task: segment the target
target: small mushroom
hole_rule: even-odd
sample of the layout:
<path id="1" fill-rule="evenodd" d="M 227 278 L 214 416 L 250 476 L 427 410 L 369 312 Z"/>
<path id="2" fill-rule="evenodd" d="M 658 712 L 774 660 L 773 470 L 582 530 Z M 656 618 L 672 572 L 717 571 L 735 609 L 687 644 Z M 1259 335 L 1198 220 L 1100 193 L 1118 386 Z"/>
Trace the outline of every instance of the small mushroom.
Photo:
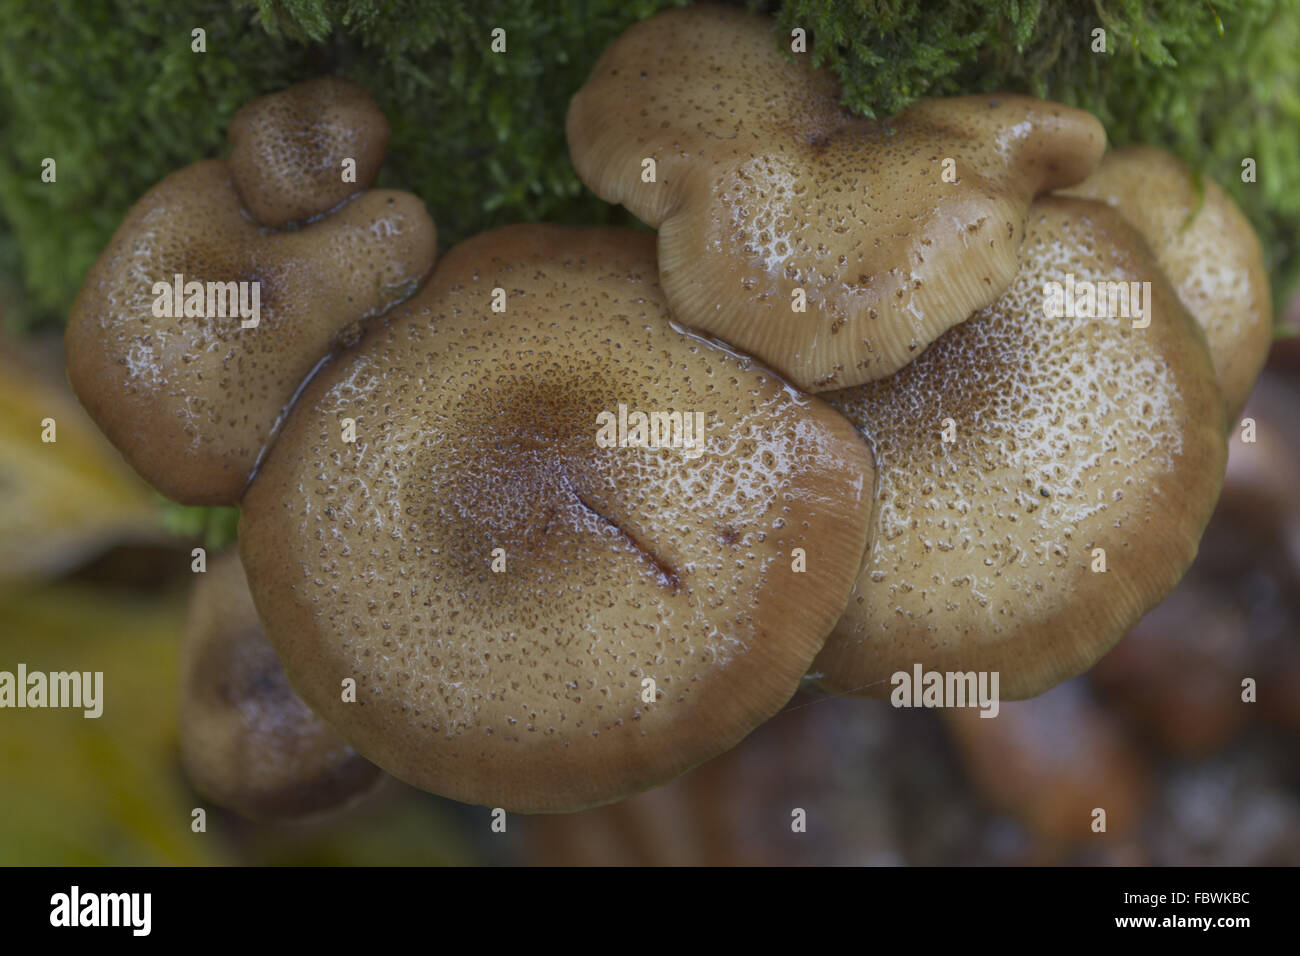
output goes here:
<path id="1" fill-rule="evenodd" d="M 925 354 L 892 378 L 825 396 L 865 433 L 876 455 L 877 503 L 867 560 L 845 612 L 814 667 L 832 690 L 887 695 L 891 675 L 920 663 L 928 671 L 999 671 L 1001 695 L 1008 700 L 1032 696 L 1088 668 L 1176 584 L 1192 560 L 1218 494 L 1226 453 L 1222 403 L 1203 338 L 1132 227 L 1107 205 L 1085 200 L 1044 197 L 1033 206 L 1016 282 L 999 301 L 941 337 Z M 1054 281 L 1150 283 L 1144 318 L 1045 317 Z"/>
<path id="2" fill-rule="evenodd" d="M 542 815 L 527 819 L 522 831 L 527 862 L 550 866 L 734 866 L 875 865 L 904 862 L 903 844 L 909 822 L 923 830 L 936 802 L 951 803 L 952 789 L 932 788 L 917 800 L 901 779 L 911 768 L 901 754 L 934 762 L 945 748 L 940 737 L 928 747 L 913 734 L 900 733 L 900 714 L 881 701 L 819 699 L 797 694 L 788 707 L 733 749 L 657 789 L 576 814 Z"/>
<path id="3" fill-rule="evenodd" d="M 330 76 L 306 81 L 246 103 L 233 116 L 227 135 L 234 149 L 229 159 L 234 182 L 246 208 L 262 225 L 276 227 L 324 214 L 372 184 L 383 160 L 390 132 L 387 121 L 369 93 L 345 79 Z"/>
<path id="4" fill-rule="evenodd" d="M 921 100 L 896 117 L 869 121 L 839 106 L 839 89 L 830 75 L 784 57 L 766 18 L 730 8 L 703 6 L 663 13 L 631 27 L 604 54 L 570 104 L 566 130 L 577 174 L 598 196 L 626 207 L 659 231 L 660 280 L 676 318 L 759 357 L 806 391 L 840 388 L 887 376 L 915 358 L 938 336 L 999 296 L 1014 279 L 1027 206 L 1037 193 L 1080 182 L 1105 151 L 1105 131 L 1091 114 L 1052 102 L 1004 94 Z"/>
<path id="5" fill-rule="evenodd" d="M 630 231 L 523 226 L 493 230 L 452 249 L 425 288 L 311 380 L 242 504 L 239 542 L 259 612 L 292 680 L 305 699 L 367 757 L 412 785 L 458 800 L 526 812 L 577 810 L 656 786 L 733 745 L 790 699 L 847 598 L 865 549 L 872 485 L 870 453 L 848 421 L 742 357 L 673 328 L 657 281 L 653 236 Z M 636 431 L 636 415 L 679 417 L 681 441 Z M 344 417 L 355 423 L 355 443 L 347 443 L 339 426 Z M 355 680 L 356 702 L 342 700 L 340 685 Z"/>
<path id="6" fill-rule="evenodd" d="M 215 803 L 252 819 L 296 818 L 335 808 L 369 790 L 380 778 L 379 770 L 342 741 L 293 691 L 257 617 L 237 553 L 230 552 L 215 558 L 194 587 L 181 654 L 181 745 L 183 765 L 196 788 Z"/>
<path id="7" fill-rule="evenodd" d="M 1300 390 L 1278 373 L 1266 372 L 1256 384 L 1243 411 L 1242 423 L 1235 422 L 1230 438 L 1230 451 L 1218 513 L 1236 534 L 1232 546 L 1207 557 L 1226 570 L 1232 570 L 1270 550 L 1277 550 L 1274 565 L 1279 578 L 1300 587 L 1300 499 L 1296 498 L 1300 482 L 1300 451 L 1295 442 L 1300 433 Z"/>
<path id="8" fill-rule="evenodd" d="M 1063 848 L 1098 839 L 1122 843 L 1137 832 L 1144 804 L 1148 801 L 1149 781 L 1141 756 L 1118 722 L 1093 700 L 1082 680 L 1075 680 L 1056 687 L 1036 699 L 1005 704 L 994 719 L 982 718 L 979 711 L 953 707 L 940 711 L 973 782 L 993 808 L 1013 815 L 1049 844 Z M 1105 831 L 1094 830 L 1095 810 L 1105 810 Z"/>
<path id="9" fill-rule="evenodd" d="M 1221 750 L 1246 724 L 1252 708 L 1241 700 L 1241 678 L 1252 672 L 1250 640 L 1244 617 L 1221 588 L 1193 572 L 1090 671 L 1090 677 L 1117 711 L 1148 732 L 1163 749 L 1182 755 L 1204 756 Z"/>
<path id="10" fill-rule="evenodd" d="M 1102 201 L 1115 207 L 1146 239 L 1183 304 L 1204 330 L 1231 421 L 1239 412 L 1268 355 L 1274 322 L 1268 276 L 1260 244 L 1249 222 L 1228 195 L 1213 181 L 1188 169 L 1178 158 L 1163 150 L 1143 145 L 1110 151 L 1088 179 L 1062 193 Z"/>
<path id="11" fill-rule="evenodd" d="M 83 405 L 136 471 L 163 493 L 186 504 L 229 504 L 238 500 L 260 455 L 296 391 L 343 331 L 409 294 L 432 265 L 436 231 L 421 201 L 410 193 L 369 191 L 325 218 L 292 232 L 276 232 L 256 225 L 242 209 L 226 160 L 198 162 L 167 177 L 138 201 L 90 271 L 71 311 L 65 338 L 69 379 Z"/>

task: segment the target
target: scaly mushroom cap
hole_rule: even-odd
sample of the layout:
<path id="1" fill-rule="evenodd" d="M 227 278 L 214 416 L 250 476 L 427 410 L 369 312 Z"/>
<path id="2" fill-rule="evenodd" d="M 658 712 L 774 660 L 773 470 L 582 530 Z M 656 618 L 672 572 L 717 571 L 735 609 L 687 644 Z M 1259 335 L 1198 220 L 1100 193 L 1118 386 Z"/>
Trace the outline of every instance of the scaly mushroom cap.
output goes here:
<path id="1" fill-rule="evenodd" d="M 333 808 L 360 794 L 379 779 L 379 770 L 347 745 L 294 694 L 259 622 L 237 554 L 232 551 L 217 558 L 195 584 L 181 652 L 181 748 L 183 764 L 196 788 L 215 803 L 253 819 L 298 817 Z"/>
<path id="2" fill-rule="evenodd" d="M 323 214 L 372 184 L 383 160 L 390 132 L 387 121 L 368 92 L 340 77 L 319 77 L 245 103 L 235 114 L 227 131 L 233 150 L 229 160 L 236 187 L 247 208 L 262 225 L 277 227 Z M 344 162 L 355 161 L 355 176 L 346 182 Z"/>
<path id="3" fill-rule="evenodd" d="M 1166 151 L 1146 146 L 1135 146 L 1109 152 L 1088 179 L 1063 193 L 1106 202 L 1117 209 L 1143 235 L 1182 302 L 1205 332 L 1218 380 L 1227 404 L 1230 425 L 1239 413 L 1267 357 L 1272 337 L 1272 304 L 1268 277 L 1260 245 L 1252 226 L 1232 200 L 1215 182 L 1191 172 L 1179 159 Z"/>
<path id="4" fill-rule="evenodd" d="M 786 703 L 843 607 L 864 552 L 873 478 L 869 451 L 849 423 L 818 400 L 801 395 L 748 360 L 673 328 L 656 277 L 653 236 L 629 231 L 523 226 L 490 231 L 451 250 L 425 288 L 312 379 L 243 502 L 240 544 L 259 612 L 297 690 L 366 757 L 418 787 L 463 801 L 527 812 L 568 811 L 609 801 L 657 785 L 731 746 Z M 695 447 L 602 447 L 602 418 L 621 414 L 678 413 L 704 437 Z M 355 420 L 355 444 L 343 441 L 343 418 Z M 354 678 L 356 703 L 342 701 L 340 687 Z M 505 291 L 505 312 L 492 312 L 495 287 Z"/>
<path id="5" fill-rule="evenodd" d="M 1222 404 L 1202 334 L 1173 293 L 1141 238 L 1114 210 L 1092 201 L 1046 197 L 1033 205 L 1016 281 L 999 301 L 941 337 L 923 356 L 892 378 L 825 396 L 864 431 L 875 452 L 878 496 L 871 547 L 847 609 L 814 667 L 832 690 L 886 695 L 891 675 L 920 663 L 929 671 L 999 671 L 1003 698 L 1030 697 L 1089 667 L 1175 585 L 1192 560 L 1220 487 L 1226 456 Z M 1151 281 L 1145 328 L 1132 328 L 1132 318 L 1045 318 L 1046 283 L 1065 282 L 1069 273 L 1077 283 Z"/>
<path id="6" fill-rule="evenodd" d="M 621 203 L 659 231 L 660 279 L 676 318 L 752 353 L 809 391 L 840 388 L 887 376 L 911 360 L 944 331 L 995 300 L 1014 279 L 1026 208 L 1035 194 L 1083 180 L 1105 150 L 1105 132 L 1090 114 L 1058 104 L 1010 94 L 922 100 L 897 117 L 877 121 L 857 118 L 838 105 L 839 89 L 830 75 L 787 60 L 766 18 L 726 8 L 697 7 L 663 13 L 632 27 L 607 50 L 569 106 L 567 129 L 572 159 L 582 181 L 607 201 Z M 643 182 L 644 159 L 656 161 L 655 182 Z M 806 294 L 806 312 L 794 311 L 797 288 Z"/>
<path id="7" fill-rule="evenodd" d="M 184 504 L 227 504 L 238 500 L 263 448 L 301 383 L 327 352 L 340 331 L 383 310 L 409 292 L 432 266 L 436 231 L 421 201 L 410 193 L 370 191 L 323 219 L 296 231 L 279 233 L 258 226 L 242 211 L 226 161 L 200 162 L 166 177 L 134 206 L 89 274 L 73 306 L 65 337 L 69 378 L 82 404 L 130 463 L 156 488 Z M 259 283 L 259 325 L 246 328 L 232 303 L 224 316 L 155 316 L 155 282 L 172 286 L 178 273 L 186 283 Z M 227 305 L 227 298 L 208 300 L 205 284 L 204 307 Z"/>

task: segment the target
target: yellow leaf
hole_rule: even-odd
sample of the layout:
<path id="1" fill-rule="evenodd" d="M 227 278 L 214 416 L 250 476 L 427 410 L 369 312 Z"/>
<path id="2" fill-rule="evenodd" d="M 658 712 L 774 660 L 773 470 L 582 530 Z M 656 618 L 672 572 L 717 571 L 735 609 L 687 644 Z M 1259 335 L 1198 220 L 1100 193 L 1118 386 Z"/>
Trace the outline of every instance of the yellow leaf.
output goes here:
<path id="1" fill-rule="evenodd" d="M 67 568 L 83 557 L 124 539 L 159 535 L 159 499 L 119 456 L 77 402 L 59 368 L 33 351 L 0 336 L 0 588 Z"/>

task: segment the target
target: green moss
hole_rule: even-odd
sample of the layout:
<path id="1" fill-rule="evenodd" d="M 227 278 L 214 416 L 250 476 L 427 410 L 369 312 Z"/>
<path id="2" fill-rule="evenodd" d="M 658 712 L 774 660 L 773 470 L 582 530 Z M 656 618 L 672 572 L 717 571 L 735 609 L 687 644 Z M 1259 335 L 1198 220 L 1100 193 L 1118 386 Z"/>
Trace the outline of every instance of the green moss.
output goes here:
<path id="1" fill-rule="evenodd" d="M 233 17 L 227 4 L 216 2 L 182 4 L 147 0 L 110 4 L 0 1 L 0 22 L 5 22 L 0 58 L 0 218 L 16 238 L 25 293 L 12 320 L 61 323 L 84 274 L 132 203 L 151 185 L 167 173 L 222 148 L 225 127 L 232 112 L 248 96 L 311 72 L 311 51 L 250 29 L 246 17 Z M 190 30 L 200 26 L 207 30 L 207 55 L 192 54 Z M 57 183 L 41 183 L 41 162 L 47 156 L 57 162 Z"/>
<path id="2" fill-rule="evenodd" d="M 161 522 L 165 530 L 175 535 L 202 543 L 209 553 L 215 553 L 235 543 L 240 509 L 232 507 L 217 507 L 183 506 L 160 496 L 163 506 L 161 510 Z"/>
<path id="3" fill-rule="evenodd" d="M 10 326 L 59 325 L 89 265 L 135 198 L 165 174 L 196 159 L 225 152 L 224 127 L 240 102 L 324 71 L 347 75 L 373 91 L 394 125 L 390 156 L 380 183 L 417 191 L 436 215 L 442 247 L 488 227 L 513 221 L 630 222 L 581 188 L 568 160 L 563 125 L 567 104 L 604 46 L 630 24 L 680 0 L 518 0 L 496 3 L 479 0 L 247 0 L 231 5 L 213 0 L 127 0 L 114 4 L 0 2 L 5 31 L 0 50 L 0 282 L 10 298 Z M 1116 145 L 1142 139 L 1168 147 L 1231 191 L 1265 239 L 1279 293 L 1295 281 L 1300 263 L 1292 239 L 1300 220 L 1300 164 L 1294 145 L 1300 123 L 1300 16 L 1291 0 L 1097 0 L 999 0 L 771 0 L 752 4 L 774 12 L 781 36 L 797 25 L 808 30 L 813 61 L 840 77 L 848 107 L 866 115 L 892 113 L 920 95 L 1006 88 L 1052 97 L 1096 111 Z M 1091 30 L 1099 25 L 1108 30 L 1110 53 L 1091 53 Z M 40 183 L 41 160 L 49 155 L 58 162 L 58 183 Z M 1240 183 L 1240 160 L 1257 159 L 1258 183 Z M 489 42 L 493 27 L 506 29 L 507 53 L 492 53 Z M 191 29 L 207 30 L 207 54 L 191 53 Z"/>
<path id="4" fill-rule="evenodd" d="M 390 119 L 394 133 L 380 183 L 416 191 L 435 214 L 442 248 L 493 225 L 522 221 L 634 224 L 625 212 L 602 203 L 582 188 L 568 160 L 564 131 L 566 105 L 606 45 L 630 24 L 682 0 L 508 0 L 242 0 L 124 0 L 114 3 L 0 1 L 0 284 L 10 328 L 59 327 L 87 269 L 132 203 L 153 183 L 186 163 L 226 152 L 225 129 L 234 110 L 248 98 L 321 73 L 340 73 L 371 89 Z M 1300 276 L 1300 257 L 1293 238 L 1300 223 L 1300 13 L 1294 0 L 996 0 L 772 0 L 749 3 L 775 14 L 774 44 L 798 26 L 808 31 L 813 61 L 839 76 L 846 106 L 865 115 L 888 115 L 920 96 L 1009 89 L 1062 100 L 1097 113 L 1116 146 L 1139 140 L 1167 147 L 1230 191 L 1259 230 L 1271 265 L 1277 304 Z M 167 510 L 172 527 L 216 545 L 234 538 L 235 509 L 182 509 Z M 40 183 L 41 160 L 49 155 L 59 163 L 57 184 Z M 1107 29 L 1109 53 L 1091 53 L 1093 28 Z M 495 27 L 506 29 L 507 53 L 492 53 L 489 36 Z M 1258 183 L 1240 182 L 1242 158 L 1257 160 Z M 207 54 L 191 53 L 191 29 L 207 30 Z"/>
<path id="5" fill-rule="evenodd" d="M 1300 255 L 1294 240 L 1300 218 L 1300 8 L 1293 0 L 1102 0 L 1092 4 L 1043 0 L 932 0 L 923 4 L 906 0 L 790 0 L 760 5 L 773 11 L 782 37 L 795 27 L 807 29 L 813 63 L 833 71 L 843 84 L 845 105 L 865 115 L 889 115 L 919 96 L 1005 90 L 1029 93 L 1088 109 L 1103 121 L 1113 146 L 1142 141 L 1167 148 L 1228 190 L 1260 232 L 1274 282 L 1275 304 L 1279 306 L 1300 277 Z M 1242 183 L 1242 159 L 1256 159 L 1257 183 Z M 1107 54 L 1092 53 L 1093 29 L 1106 29 Z"/>

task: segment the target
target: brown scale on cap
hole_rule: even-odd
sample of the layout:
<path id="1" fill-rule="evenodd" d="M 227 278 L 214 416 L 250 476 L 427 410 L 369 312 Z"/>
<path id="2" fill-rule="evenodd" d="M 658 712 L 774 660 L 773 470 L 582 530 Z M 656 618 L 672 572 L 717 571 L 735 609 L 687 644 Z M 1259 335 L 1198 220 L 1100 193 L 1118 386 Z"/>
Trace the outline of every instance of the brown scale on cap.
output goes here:
<path id="1" fill-rule="evenodd" d="M 89 273 L 71 311 L 65 338 L 69 379 L 84 407 L 137 471 L 164 494 L 188 504 L 228 504 L 238 500 L 262 450 L 301 383 L 326 353 L 341 330 L 380 312 L 410 292 L 431 266 L 435 250 L 435 228 L 420 199 L 408 193 L 371 190 L 326 218 L 295 231 L 281 233 L 257 226 L 242 210 L 225 160 L 196 163 L 165 178 L 135 205 Z M 173 284 L 176 273 L 187 282 L 259 282 L 260 322 L 245 329 L 239 316 L 156 317 L 154 283 Z"/>
<path id="2" fill-rule="evenodd" d="M 239 538 L 259 611 L 298 691 L 366 756 L 415 786 L 463 801 L 522 811 L 568 811 L 599 804 L 657 785 L 731 746 L 786 703 L 844 605 L 864 552 L 873 478 L 868 448 L 844 418 L 741 357 L 673 328 L 656 277 L 653 236 L 629 231 L 527 226 L 494 230 L 452 249 L 423 290 L 312 379 L 245 498 Z M 629 410 L 705 416 L 701 454 L 685 448 L 599 447 L 597 417 L 622 405 Z M 340 681 L 356 678 L 357 702 L 340 702 Z M 356 419 L 356 444 L 342 443 L 340 419 Z M 490 311 L 496 286 L 506 291 L 506 312 Z M 643 702 L 644 678 L 656 681 L 657 700 Z M 806 572 L 795 570 L 793 549 L 806 548 Z M 492 571 L 496 548 L 504 549 L 505 570 Z"/>
<path id="3" fill-rule="evenodd" d="M 233 551 L 214 560 L 206 573 L 197 576 L 182 648 L 181 745 L 184 768 L 197 789 L 215 803 L 254 819 L 300 817 L 336 807 L 366 791 L 380 778 L 380 772 L 345 743 L 294 694 L 258 620 L 238 556 Z"/>
<path id="4" fill-rule="evenodd" d="M 892 673 L 911 670 L 916 662 L 938 671 L 998 670 L 1004 698 L 1028 698 L 1089 667 L 1175 585 L 1192 560 L 1218 494 L 1226 456 L 1222 403 L 1202 336 L 1135 231 L 1105 204 L 1046 196 L 1032 207 L 1017 280 L 997 303 L 941 337 L 923 356 L 892 378 L 825 396 L 863 430 L 875 451 L 878 496 L 869 554 L 846 611 L 815 665 L 831 689 L 884 695 Z M 1130 318 L 1045 318 L 1046 284 L 1069 274 L 1078 282 L 1151 281 L 1147 328 L 1133 328 Z M 1093 572 L 1094 548 L 1104 548 L 1107 571 Z M 951 442 L 944 442 L 945 419 L 952 419 Z"/>
<path id="5" fill-rule="evenodd" d="M 372 184 L 382 163 L 390 132 L 387 121 L 368 92 L 340 77 L 321 77 L 251 101 L 236 111 L 227 133 L 233 147 L 230 162 L 236 187 L 248 210 L 263 225 L 275 227 L 321 215 Z M 355 160 L 355 181 L 343 181 L 344 160 Z"/>
<path id="6" fill-rule="evenodd" d="M 1109 152 L 1088 180 L 1064 193 L 1105 202 L 1115 207 L 1144 236 L 1184 305 L 1204 330 L 1231 422 L 1239 413 L 1267 357 L 1272 337 L 1273 312 L 1268 277 L 1260 245 L 1251 225 L 1228 195 L 1213 181 L 1196 175 L 1171 153 L 1144 145 Z"/>
<path id="7" fill-rule="evenodd" d="M 996 299 L 1014 278 L 1027 205 L 1037 193 L 1078 182 L 1088 174 L 1105 149 L 1105 131 L 1091 114 L 1054 103 L 1009 94 L 921 100 L 896 118 L 859 119 L 838 105 L 839 89 L 830 75 L 787 60 L 766 18 L 723 7 L 666 12 L 631 28 L 608 49 L 570 105 L 567 128 L 573 162 L 582 181 L 607 201 L 621 203 L 659 231 L 660 278 L 675 316 L 760 358 L 808 391 L 840 388 L 887 376 L 912 360 L 938 335 Z M 656 182 L 642 182 L 642 161 L 656 161 Z M 806 313 L 791 310 L 796 288 L 806 292 Z M 943 181 L 947 159 L 954 160 L 955 183 Z"/>

